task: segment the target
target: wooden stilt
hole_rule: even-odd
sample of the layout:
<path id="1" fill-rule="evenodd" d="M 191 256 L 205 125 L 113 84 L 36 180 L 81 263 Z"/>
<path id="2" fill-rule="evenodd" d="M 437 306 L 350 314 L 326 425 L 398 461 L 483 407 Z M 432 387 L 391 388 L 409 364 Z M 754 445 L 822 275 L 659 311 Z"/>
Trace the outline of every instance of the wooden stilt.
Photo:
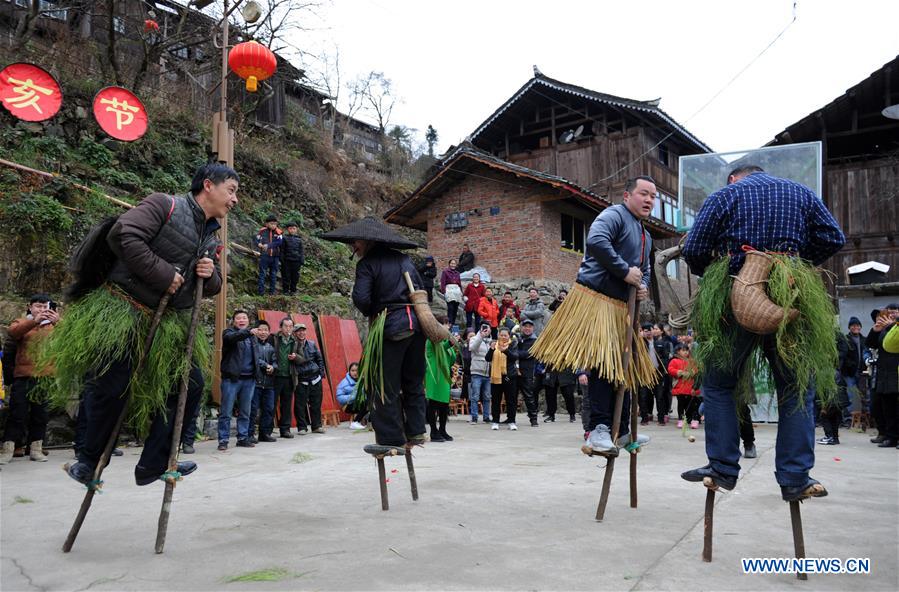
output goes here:
<path id="1" fill-rule="evenodd" d="M 405 455 L 406 462 L 410 480 L 412 497 L 413 501 L 417 501 L 419 497 L 416 477 L 413 463 L 411 450 L 407 448 Z"/>
<path id="2" fill-rule="evenodd" d="M 794 551 L 796 558 L 805 558 L 804 538 L 801 517 L 799 500 L 789 502 L 790 509 L 792 530 L 794 543 Z M 797 573 L 798 580 L 807 580 L 807 573 Z"/>
<path id="3" fill-rule="evenodd" d="M 383 456 L 380 456 L 376 458 L 379 476 L 380 491 L 382 507 L 382 511 L 388 511 L 389 507 L 385 466 Z"/>
<path id="4" fill-rule="evenodd" d="M 609 494 L 611 481 L 614 469 L 615 457 L 608 457 L 608 459 L 605 471 L 600 500 L 598 505 L 595 519 L 599 522 L 603 520 Z"/>
<path id="5" fill-rule="evenodd" d="M 713 515 L 715 499 L 715 489 L 708 489 L 705 504 L 704 529 L 704 542 L 702 554 L 702 558 L 704 562 L 712 562 L 712 557 Z"/>
<path id="6" fill-rule="evenodd" d="M 631 450 L 630 463 L 630 508 L 637 508 L 638 503 L 637 490 L 637 453 L 639 449 Z M 639 414 L 637 397 L 637 393 L 631 393 L 630 428 L 631 442 L 636 444 L 638 433 L 638 423 L 637 419 Z"/>

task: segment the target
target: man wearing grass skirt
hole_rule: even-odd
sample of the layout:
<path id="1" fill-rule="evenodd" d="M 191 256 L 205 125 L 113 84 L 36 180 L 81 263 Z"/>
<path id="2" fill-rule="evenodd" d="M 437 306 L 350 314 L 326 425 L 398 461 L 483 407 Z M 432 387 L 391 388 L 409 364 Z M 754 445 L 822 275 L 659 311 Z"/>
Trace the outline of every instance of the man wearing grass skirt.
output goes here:
<path id="1" fill-rule="evenodd" d="M 817 266 L 841 249 L 845 241 L 842 231 L 824 204 L 812 190 L 796 182 L 771 176 L 755 165 L 735 169 L 728 175 L 726 187 L 710 195 L 704 203 L 681 251 L 693 274 L 705 276 L 700 284 L 700 294 L 694 307 L 694 327 L 698 332 L 697 313 L 706 296 L 718 297 L 710 293 L 701 294 L 703 290 L 713 290 L 710 269 L 713 264 L 728 265 L 721 273 L 727 288 L 719 289 L 724 299 L 733 275 L 739 272 L 745 260 L 744 247 L 788 257 L 781 262 L 813 271 L 806 261 Z M 779 352 L 777 333 L 757 335 L 740 326 L 729 311 L 724 318 L 708 319 L 711 328 L 706 332 L 722 331 L 733 345 L 724 354 L 723 364 L 703 359 L 703 342 L 708 343 L 710 335 L 699 334 L 698 356 L 703 367 L 702 386 L 704 404 L 707 465 L 681 474 L 684 480 L 704 483 L 711 488 L 734 489 L 740 468 L 739 429 L 735 391 L 741 374 L 751 362 L 753 352 L 758 348 L 769 363 L 778 395 L 779 420 L 776 447 L 775 476 L 784 500 L 788 502 L 827 495 L 826 489 L 808 475 L 814 463 L 814 440 L 813 387 L 800 393 L 796 383 L 799 378 Z M 833 310 L 804 310 L 793 323 L 800 332 L 808 332 L 809 323 L 827 330 L 834 323 Z M 815 290 L 827 302 L 822 282 L 812 282 L 797 298 L 796 307 L 801 309 L 802 299 Z M 834 365 L 813 370 L 819 377 L 832 376 Z"/>
<path id="2" fill-rule="evenodd" d="M 425 350 L 426 339 L 410 299 L 403 272 L 408 272 L 417 291 L 423 284 L 411 258 L 398 250 L 418 247 L 416 243 L 404 238 L 381 222 L 370 216 L 324 234 L 322 238 L 349 244 L 358 258 L 352 295 L 354 306 L 374 323 L 383 314 L 383 335 L 379 343 L 374 343 L 374 331 L 367 340 L 358 385 L 369 399 L 371 411 L 370 419 L 378 445 L 399 448 L 425 443 L 427 437 L 425 425 L 426 403 L 423 385 L 426 371 Z M 379 366 L 366 371 L 365 357 L 381 360 Z M 374 353 L 374 349 L 380 350 L 380 356 Z"/>
<path id="3" fill-rule="evenodd" d="M 618 385 L 626 383 L 631 391 L 642 381 L 635 379 L 636 367 L 647 368 L 648 360 L 645 344 L 640 350 L 638 339 L 629 375 L 623 371 L 622 361 L 627 323 L 627 302 L 631 288 L 636 289 L 636 299 L 641 301 L 647 298 L 650 279 L 650 260 L 651 238 L 641 222 L 652 213 L 657 192 L 654 180 L 646 175 L 627 180 L 624 188 L 623 203 L 606 208 L 592 223 L 586 240 L 586 250 L 572 294 L 560 306 L 532 349 L 535 357 L 558 370 L 579 369 L 579 383 L 588 386 L 589 419 L 585 424 L 587 431 L 587 447 L 600 454 L 617 454 L 618 446 L 629 444 L 629 393 L 625 395 L 617 442 L 612 441 L 614 407 Z M 588 360 L 586 355 L 580 354 L 564 361 L 550 353 L 554 346 L 564 346 L 573 341 L 594 341 L 594 350 L 604 350 L 603 357 L 613 362 L 605 366 Z M 571 320 L 577 325 L 583 313 L 599 310 L 608 311 L 607 319 L 585 321 L 592 325 L 586 329 L 590 334 L 587 340 L 569 334 Z M 637 443 L 641 445 L 649 441 L 648 436 L 640 434 Z M 578 305 L 591 310 L 577 310 Z"/>
<path id="4" fill-rule="evenodd" d="M 70 383 L 49 385 L 50 400 L 65 401 L 73 384 L 83 389 L 83 408 L 86 415 L 84 446 L 78 450 L 78 461 L 65 467 L 71 478 L 88 486 L 124 405 L 131 405 L 130 425 L 144 437 L 144 447 L 134 474 L 138 485 L 147 485 L 159 479 L 167 469 L 181 373 L 176 370 L 179 364 L 191 364 L 186 417 L 195 416 L 203 390 L 203 376 L 195 361 L 185 360 L 189 313 L 194 304 L 196 280 L 204 279 L 204 297 L 214 296 L 221 288 L 222 280 L 218 262 L 217 219 L 225 216 L 237 202 L 238 174 L 223 164 L 207 164 L 196 171 L 189 194 L 178 195 L 154 193 L 115 220 L 94 228 L 75 256 L 82 261 L 76 275 L 78 282 L 68 293 L 75 298 L 58 326 L 58 333 L 46 346 L 43 355 L 56 358 L 55 365 Z M 154 312 L 165 292 L 172 296 L 143 368 L 135 376 L 138 355 Z M 126 337 L 114 348 L 102 337 L 114 328 L 120 334 Z M 178 470 L 183 476 L 197 469 L 194 462 L 178 462 Z M 75 342 L 90 355 L 72 355 L 65 342 Z M 209 345 L 200 334 L 195 349 L 209 353 Z M 101 271 L 90 265 L 99 265 L 105 257 L 109 266 Z M 169 344 L 166 357 L 157 349 L 164 342 Z M 115 315 L 107 319 L 90 319 L 91 315 Z M 156 385 L 155 390 L 146 390 L 149 384 Z M 136 409 L 145 410 L 135 417 Z"/>

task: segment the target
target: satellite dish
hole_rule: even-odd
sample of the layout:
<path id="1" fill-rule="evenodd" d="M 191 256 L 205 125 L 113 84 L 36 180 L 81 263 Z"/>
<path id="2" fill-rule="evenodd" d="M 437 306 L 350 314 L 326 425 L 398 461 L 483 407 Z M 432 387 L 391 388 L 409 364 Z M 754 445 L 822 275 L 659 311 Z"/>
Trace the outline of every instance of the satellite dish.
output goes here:
<path id="1" fill-rule="evenodd" d="M 895 104 L 882 109 L 882 115 L 888 118 L 893 119 L 899 119 L 899 104 Z"/>
<path id="2" fill-rule="evenodd" d="M 565 144 L 569 143 L 574 140 L 575 134 L 573 130 L 567 130 L 560 135 L 559 140 L 560 144 Z"/>
<path id="3" fill-rule="evenodd" d="M 241 14 L 245 22 L 250 24 L 257 22 L 262 17 L 262 7 L 256 2 L 251 0 L 241 8 Z"/>
<path id="4" fill-rule="evenodd" d="M 584 130 L 584 127 L 585 126 L 581 125 L 576 128 L 576 129 L 573 134 L 573 139 L 575 139 L 579 137 L 583 134 Z"/>

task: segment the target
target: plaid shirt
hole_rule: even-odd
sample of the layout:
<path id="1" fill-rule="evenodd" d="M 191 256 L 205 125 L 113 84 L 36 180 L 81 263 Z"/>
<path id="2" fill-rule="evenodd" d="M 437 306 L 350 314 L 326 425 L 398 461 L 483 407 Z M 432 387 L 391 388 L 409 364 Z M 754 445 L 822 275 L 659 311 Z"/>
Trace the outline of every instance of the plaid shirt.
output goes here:
<path id="1" fill-rule="evenodd" d="M 846 241 L 839 226 L 822 201 L 808 188 L 798 183 L 756 172 L 710 195 L 704 203 L 684 244 L 682 254 L 694 274 L 701 275 L 709 264 L 721 256 L 731 255 L 730 272 L 735 275 L 741 267 L 745 256 L 742 250 L 744 245 L 763 251 L 791 253 L 818 265 L 840 250 Z"/>

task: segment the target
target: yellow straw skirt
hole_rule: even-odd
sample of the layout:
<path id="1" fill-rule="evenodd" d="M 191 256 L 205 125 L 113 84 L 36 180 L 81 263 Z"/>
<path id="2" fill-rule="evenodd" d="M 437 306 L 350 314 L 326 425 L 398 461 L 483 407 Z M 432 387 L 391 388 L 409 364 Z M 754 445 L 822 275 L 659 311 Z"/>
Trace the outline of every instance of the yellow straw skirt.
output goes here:
<path id="1" fill-rule="evenodd" d="M 659 379 L 659 374 L 652 366 L 645 340 L 637 336 L 631 341 L 637 345 L 633 358 L 625 372 L 623 361 L 625 356 L 630 354 L 630 344 L 625 343 L 628 326 L 633 322 L 628 313 L 626 302 L 611 298 L 576 283 L 570 294 L 553 315 L 531 350 L 532 355 L 545 364 L 548 368 L 567 369 L 597 370 L 601 377 L 616 385 L 624 384 L 634 393 L 639 386 L 652 387 Z"/>

